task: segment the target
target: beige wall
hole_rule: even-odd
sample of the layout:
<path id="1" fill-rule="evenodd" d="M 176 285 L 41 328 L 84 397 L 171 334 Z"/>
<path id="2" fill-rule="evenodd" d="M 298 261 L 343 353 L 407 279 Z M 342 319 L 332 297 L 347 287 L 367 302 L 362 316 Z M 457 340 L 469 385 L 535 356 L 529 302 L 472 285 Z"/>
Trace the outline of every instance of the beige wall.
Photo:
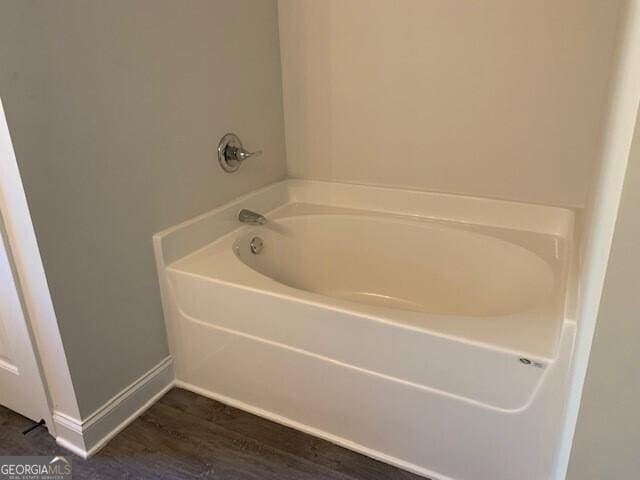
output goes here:
<path id="1" fill-rule="evenodd" d="M 288 170 L 291 176 L 400 186 L 572 206 L 583 206 L 597 149 L 619 0 L 489 0 L 479 1 L 423 0 L 383 1 L 357 0 L 279 0 Z"/>
<path id="2" fill-rule="evenodd" d="M 0 5 L 0 88 L 35 227 L 81 412 L 85 416 L 168 355 L 151 242 L 151 234 L 218 205 L 241 194 L 286 176 L 277 11 L 276 0 L 108 0 L 1 0 Z M 220 170 L 215 155 L 218 139 L 227 131 L 238 132 L 249 148 L 263 148 L 264 157 L 250 161 L 234 176 Z"/>
<path id="3" fill-rule="evenodd" d="M 568 480 L 637 479 L 640 469 L 640 370 L 638 362 L 640 351 L 640 219 L 638 211 L 640 204 L 640 122 L 637 122 L 632 149 L 627 170 L 605 282 L 576 432 L 568 476 Z"/>

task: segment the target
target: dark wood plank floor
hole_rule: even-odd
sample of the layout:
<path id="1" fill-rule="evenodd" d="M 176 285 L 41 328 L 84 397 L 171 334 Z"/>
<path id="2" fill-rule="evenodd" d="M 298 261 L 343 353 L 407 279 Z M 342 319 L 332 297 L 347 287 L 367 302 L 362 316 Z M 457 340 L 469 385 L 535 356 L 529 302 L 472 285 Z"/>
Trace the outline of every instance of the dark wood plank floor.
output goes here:
<path id="1" fill-rule="evenodd" d="M 73 458 L 73 479 L 147 479 L 292 480 L 322 479 L 331 480 L 417 480 L 422 478 L 308 435 L 180 389 L 173 389 L 143 415 L 124 430 L 94 457 L 86 461 L 71 455 L 56 445 L 54 439 L 40 427 L 26 436 L 21 433 L 34 423 L 0 406 L 0 455 L 44 455 L 63 454 Z"/>

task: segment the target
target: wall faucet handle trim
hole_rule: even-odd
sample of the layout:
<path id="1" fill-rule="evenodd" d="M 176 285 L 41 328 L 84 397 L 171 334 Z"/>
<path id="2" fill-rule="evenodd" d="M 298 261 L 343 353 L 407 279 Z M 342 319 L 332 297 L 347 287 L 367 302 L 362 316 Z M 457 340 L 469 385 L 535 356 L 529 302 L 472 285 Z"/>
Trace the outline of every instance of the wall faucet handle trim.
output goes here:
<path id="1" fill-rule="evenodd" d="M 262 155 L 262 150 L 258 150 L 253 152 L 247 151 L 243 146 L 241 141 L 238 136 L 233 133 L 226 133 L 221 139 L 218 146 L 218 159 L 221 166 L 224 171 L 230 173 L 237 171 L 243 161 L 251 157 Z"/>

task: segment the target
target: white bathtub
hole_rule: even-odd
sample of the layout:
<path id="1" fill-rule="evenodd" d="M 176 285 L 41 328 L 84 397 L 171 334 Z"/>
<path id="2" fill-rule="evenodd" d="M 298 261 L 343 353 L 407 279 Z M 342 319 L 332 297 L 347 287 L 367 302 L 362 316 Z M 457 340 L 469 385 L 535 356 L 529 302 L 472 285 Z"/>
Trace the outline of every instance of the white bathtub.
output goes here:
<path id="1" fill-rule="evenodd" d="M 289 180 L 268 187 L 154 237 L 165 312 L 179 385 L 424 475 L 439 479 L 472 480 L 543 480 L 553 478 L 554 456 L 566 390 L 565 385 L 575 326 L 567 312 L 573 214 L 567 210 L 475 198 L 351 185 Z M 269 221 L 264 227 L 238 224 L 237 212 L 245 207 L 267 215 Z M 263 241 L 262 251 L 254 255 L 249 245 L 256 236 Z"/>

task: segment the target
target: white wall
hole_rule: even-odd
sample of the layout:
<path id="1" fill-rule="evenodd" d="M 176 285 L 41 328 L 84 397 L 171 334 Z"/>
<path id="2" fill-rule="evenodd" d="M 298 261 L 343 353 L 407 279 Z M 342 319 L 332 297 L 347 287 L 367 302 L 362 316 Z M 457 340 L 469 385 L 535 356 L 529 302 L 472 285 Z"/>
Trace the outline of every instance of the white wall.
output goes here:
<path id="1" fill-rule="evenodd" d="M 626 174 L 596 328 L 576 431 L 568 476 L 570 480 L 630 479 L 638 477 L 640 470 L 640 416 L 637 409 L 640 404 L 640 340 L 640 224 L 638 210 L 640 203 L 640 122 L 638 120 Z"/>
<path id="2" fill-rule="evenodd" d="M 572 363 L 572 374 L 568 405 L 564 423 L 564 432 L 558 454 L 558 478 L 565 478 L 569 462 L 574 433 L 578 417 L 583 390 L 596 324 L 606 321 L 599 313 L 613 240 L 616 233 L 616 222 L 621 200 L 628 165 L 633 155 L 632 151 L 640 101 L 640 0 L 625 0 L 621 10 L 616 42 L 615 57 L 608 97 L 602 142 L 598 150 L 599 163 L 583 217 L 584 223 L 581 247 L 581 258 L 577 315 L 578 327 Z M 619 338 L 623 344 L 626 338 Z M 615 448 L 615 441 L 609 448 Z"/>
<path id="3" fill-rule="evenodd" d="M 613 44 L 619 0 L 496 0 L 470 1 L 432 0 L 375 1 L 365 0 L 279 0 L 288 170 L 293 177 L 329 179 L 360 183 L 384 184 L 570 206 L 583 206 L 597 150 Z"/>
<path id="4" fill-rule="evenodd" d="M 151 242 L 152 233 L 212 208 L 236 196 L 286 176 L 277 11 L 276 0 L 194 0 L 187 2 L 168 0 L 3 0 L 0 4 L 0 88 L 54 304 L 81 414 L 86 416 L 165 357 L 168 353 Z M 218 166 L 215 151 L 220 137 L 229 130 L 238 133 L 249 148 L 263 148 L 264 157 L 248 161 L 236 175 L 225 174 Z"/>

